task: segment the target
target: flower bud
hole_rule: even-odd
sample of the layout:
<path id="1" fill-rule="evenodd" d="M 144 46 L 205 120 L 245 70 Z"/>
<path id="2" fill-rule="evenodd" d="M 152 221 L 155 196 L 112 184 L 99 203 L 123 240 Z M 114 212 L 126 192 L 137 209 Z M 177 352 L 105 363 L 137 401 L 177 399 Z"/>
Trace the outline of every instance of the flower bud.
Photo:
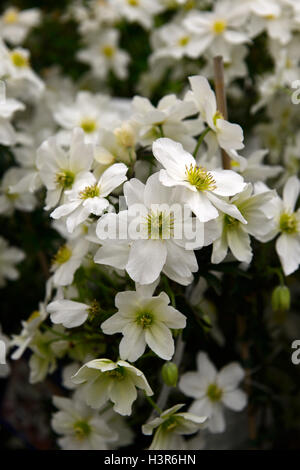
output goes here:
<path id="1" fill-rule="evenodd" d="M 171 362 L 166 362 L 163 366 L 161 371 L 163 380 L 165 384 L 171 387 L 175 387 L 177 383 L 178 377 L 178 369 L 175 363 Z"/>
<path id="2" fill-rule="evenodd" d="M 124 122 L 121 127 L 115 129 L 114 133 L 118 144 L 122 146 L 127 148 L 131 148 L 135 146 L 135 133 L 133 128 L 131 124 L 127 122 L 128 123 Z"/>
<path id="3" fill-rule="evenodd" d="M 290 308 L 290 292 L 288 287 L 286 286 L 278 286 L 273 290 L 272 295 L 272 307 L 275 312 L 280 311 L 288 311 Z"/>

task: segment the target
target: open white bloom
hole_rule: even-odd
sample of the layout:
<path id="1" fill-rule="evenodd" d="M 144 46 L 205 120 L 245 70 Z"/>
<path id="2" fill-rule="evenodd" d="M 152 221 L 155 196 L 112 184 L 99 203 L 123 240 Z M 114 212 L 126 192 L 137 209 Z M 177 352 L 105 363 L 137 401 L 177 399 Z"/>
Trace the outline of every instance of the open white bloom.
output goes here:
<path id="1" fill-rule="evenodd" d="M 57 205 L 64 190 L 72 188 L 76 180 L 82 172 L 86 172 L 90 170 L 93 160 L 93 153 L 92 144 L 85 144 L 85 135 L 82 129 L 78 128 L 73 130 L 70 148 L 68 152 L 59 146 L 57 137 L 50 137 L 41 145 L 37 151 L 37 166 L 39 170 L 40 177 L 47 189 L 46 205 L 45 209 L 47 210 Z"/>
<path id="2" fill-rule="evenodd" d="M 179 385 L 180 390 L 186 395 L 195 398 L 195 400 L 188 411 L 199 416 L 208 416 L 208 427 L 210 431 L 214 433 L 223 432 L 225 429 L 225 424 L 223 408 L 225 406 L 235 411 L 240 411 L 246 406 L 247 400 L 245 392 L 238 388 L 239 383 L 243 380 L 245 373 L 238 363 L 233 362 L 225 366 L 218 372 L 213 364 L 209 359 L 206 353 L 200 352 L 197 357 L 198 372 L 188 372 L 183 375 L 180 380 Z"/>
<path id="3" fill-rule="evenodd" d="M 32 69 L 30 66 L 30 55 L 29 50 L 18 47 L 10 51 L 0 39 L 0 76 L 3 76 L 7 77 L 7 82 L 9 86 L 18 96 L 21 95 L 28 99 L 28 97 L 39 98 L 45 89 L 44 83 Z"/>
<path id="4" fill-rule="evenodd" d="M 188 78 L 193 92 L 187 92 L 186 99 L 189 100 L 193 100 L 202 118 L 213 132 L 213 135 L 209 132 L 206 138 L 211 140 L 212 136 L 213 136 L 215 141 L 220 147 L 228 152 L 232 158 L 239 160 L 242 158 L 237 155 L 231 155 L 232 151 L 244 148 L 243 139 L 243 129 L 238 125 L 227 122 L 217 108 L 216 96 L 205 77 L 201 76 L 193 76 Z"/>
<path id="5" fill-rule="evenodd" d="M 104 79 L 111 70 L 120 80 L 127 77 L 127 70 L 130 59 L 128 53 L 118 47 L 119 37 L 119 31 L 116 29 L 105 29 L 96 35 L 98 36 L 93 36 L 90 43 L 87 48 L 81 50 L 77 53 L 77 57 L 80 61 L 88 64 L 91 66 L 92 72 L 95 76 Z"/>
<path id="6" fill-rule="evenodd" d="M 27 212 L 29 212 L 33 210 L 36 204 L 36 199 L 34 195 L 28 192 L 22 192 L 18 193 L 13 189 L 15 186 L 27 173 L 25 169 L 17 167 L 10 167 L 4 175 L 0 185 L 0 214 L 4 215 L 9 216 L 16 210 L 21 210 Z"/>
<path id="7" fill-rule="evenodd" d="M 154 51 L 151 56 L 151 62 L 165 58 L 172 58 L 178 60 L 187 57 L 194 59 L 199 58 L 203 51 L 203 47 L 201 38 L 199 38 L 198 34 L 190 32 L 185 26 L 184 24 L 169 23 L 155 31 L 152 37 L 152 42 L 154 47 Z"/>
<path id="8" fill-rule="evenodd" d="M 15 266 L 17 264 L 21 262 L 25 257 L 24 252 L 18 248 L 14 247 L 10 247 L 7 241 L 2 237 L 0 237 L 0 287 L 3 287 L 6 283 L 6 279 L 11 280 L 15 280 L 19 278 L 19 273 Z"/>
<path id="9" fill-rule="evenodd" d="M 174 353 L 174 341 L 170 329 L 180 329 L 185 327 L 186 323 L 186 318 L 177 310 L 171 306 L 169 306 L 170 300 L 166 293 L 162 292 L 157 296 L 153 296 L 156 285 L 146 286 L 136 286 L 136 291 L 130 291 L 120 292 L 116 295 L 115 302 L 118 312 L 102 323 L 101 328 L 105 334 L 113 334 L 121 332 L 123 336 L 119 346 L 120 354 L 121 358 L 133 362 L 137 360 L 144 352 L 147 345 L 160 357 L 166 360 L 170 360 Z"/>
<path id="10" fill-rule="evenodd" d="M 146 435 L 151 435 L 156 428 L 153 440 L 148 450 L 173 450 L 184 449 L 185 447 L 182 435 L 188 435 L 196 433 L 200 429 L 204 427 L 207 417 L 205 416 L 201 417 L 191 413 L 183 412 L 178 412 L 185 404 L 178 404 L 162 412 L 160 416 L 147 423 L 142 426 L 142 432 Z"/>
<path id="11" fill-rule="evenodd" d="M 17 8 L 13 7 L 8 7 L 3 13 L 0 18 L 0 34 L 2 38 L 6 40 L 12 44 L 17 45 L 23 43 L 23 42 L 31 28 L 36 26 L 40 23 L 41 15 L 40 10 L 34 8 L 21 11 Z"/>
<path id="12" fill-rule="evenodd" d="M 162 184 L 169 187 L 179 186 L 182 193 L 182 199 L 202 223 L 216 218 L 219 214 L 218 209 L 229 215 L 235 215 L 241 222 L 243 219 L 238 210 L 230 205 L 222 199 L 222 197 L 231 196 L 240 192 L 245 188 L 245 184 L 241 176 L 230 170 L 224 170 L 220 169 L 207 171 L 205 168 L 198 166 L 194 157 L 189 153 L 184 150 L 181 144 L 166 138 L 157 139 L 153 144 L 153 153 L 156 159 L 162 164 L 165 169 L 159 171 L 159 179 Z"/>
<path id="13" fill-rule="evenodd" d="M 245 181 L 249 182 L 254 183 L 258 181 L 264 181 L 268 179 L 278 176 L 283 170 L 282 166 L 276 165 L 268 165 L 263 163 L 264 157 L 268 154 L 268 150 L 256 150 L 248 156 L 245 160 L 246 164 L 245 168 L 241 169 L 238 162 L 232 162 L 232 168 L 238 172 L 244 177 Z"/>
<path id="14" fill-rule="evenodd" d="M 273 219 L 272 214 L 268 214 L 269 203 L 276 197 L 274 191 L 267 191 L 262 193 L 253 194 L 253 186 L 249 183 L 244 190 L 239 194 L 231 199 L 230 203 L 236 206 L 239 212 L 244 218 L 243 222 L 233 217 L 226 214 L 221 215 L 216 222 L 220 229 L 220 237 L 213 242 L 212 263 L 219 263 L 223 261 L 227 254 L 229 248 L 236 259 L 242 262 L 250 263 L 253 255 L 251 247 L 250 235 L 259 240 L 263 240 L 270 231 L 273 226 Z"/>
<path id="15" fill-rule="evenodd" d="M 300 209 L 295 210 L 300 191 L 300 180 L 295 176 L 291 176 L 286 182 L 283 189 L 283 195 L 282 199 L 278 197 L 272 201 L 272 205 L 271 214 L 273 218 L 273 226 L 265 238 L 266 241 L 271 239 L 280 234 L 276 241 L 276 250 L 283 268 L 285 275 L 290 275 L 298 269 L 300 262 Z"/>
<path id="16" fill-rule="evenodd" d="M 14 99 L 4 97 L 4 99 L 0 99 L 0 144 L 8 146 L 16 144 L 16 133 L 10 121 L 12 118 L 14 113 L 21 110 L 24 110 L 25 108 L 24 104 Z"/>
<path id="17" fill-rule="evenodd" d="M 107 196 L 127 179 L 126 174 L 128 168 L 124 163 L 119 163 L 111 166 L 102 174 L 98 182 L 93 174 L 88 172 L 83 174 L 75 183 L 71 190 L 66 190 L 67 202 L 54 210 L 50 216 L 56 219 L 67 216 L 66 223 L 68 231 L 72 232 L 78 225 L 82 223 L 92 214 L 99 216 L 109 207 L 109 203 Z"/>
<path id="18" fill-rule="evenodd" d="M 67 286 L 72 284 L 75 272 L 80 266 L 84 258 L 88 251 L 89 242 L 84 239 L 81 238 L 77 239 L 68 241 L 65 245 L 61 246 L 55 256 L 54 256 L 51 268 L 51 271 L 54 272 L 53 278 L 53 282 L 55 286 Z"/>
<path id="19" fill-rule="evenodd" d="M 33 311 L 27 320 L 21 322 L 22 326 L 22 329 L 19 335 L 13 335 L 11 342 L 11 346 L 15 346 L 17 348 L 12 355 L 12 359 L 17 360 L 22 356 L 27 347 L 31 344 L 39 330 L 39 327 L 44 320 L 46 319 L 47 315 L 44 304 L 40 302 L 39 306 L 39 310 Z"/>
<path id="20" fill-rule="evenodd" d="M 96 143 L 98 139 L 99 130 L 106 127 L 110 128 L 114 122 L 118 122 L 118 116 L 116 112 L 112 112 L 109 108 L 109 100 L 106 95 L 98 94 L 92 94 L 89 92 L 81 91 L 77 94 L 75 102 L 71 103 L 58 103 L 54 108 L 54 118 L 61 127 L 66 130 L 59 133 L 63 139 L 68 142 L 71 131 L 76 127 L 83 129 L 85 136 L 85 141 L 88 143 Z"/>
<path id="21" fill-rule="evenodd" d="M 97 409 L 102 407 L 110 399 L 114 404 L 113 410 L 122 415 L 130 415 L 133 403 L 137 397 L 137 392 L 136 388 L 143 389 L 148 396 L 154 395 L 143 373 L 138 369 L 123 360 L 118 360 L 116 363 L 108 359 L 95 359 L 82 366 L 72 379 L 75 384 L 83 384 L 86 403 L 90 406 Z"/>
<path id="22" fill-rule="evenodd" d="M 196 113 L 196 108 L 192 102 L 179 100 L 176 96 L 171 94 L 166 96 L 161 99 L 155 108 L 148 99 L 137 96 L 133 98 L 133 109 L 135 113 L 133 118 L 137 123 L 139 130 L 139 141 L 144 146 L 150 145 L 157 139 L 163 136 L 171 138 L 182 143 L 185 147 L 191 151 L 195 148 L 196 142 L 193 136 L 198 135 L 203 128 L 202 122 L 197 119 L 186 120 L 185 118 Z"/>
<path id="23" fill-rule="evenodd" d="M 216 6 L 212 12 L 199 12 L 192 10 L 187 16 L 183 23 L 190 31 L 197 34 L 202 43 L 202 53 L 207 49 L 214 55 L 221 55 L 226 58 L 229 57 L 230 48 L 232 44 L 241 44 L 250 40 L 245 31 L 244 33 L 241 27 L 246 19 L 245 15 L 241 15 L 239 9 L 234 6 L 231 1 L 222 0 L 217 2 Z"/>
<path id="24" fill-rule="evenodd" d="M 66 299 L 61 299 L 51 302 L 47 307 L 47 312 L 50 313 L 50 318 L 53 323 L 58 324 L 62 324 L 67 328 L 73 328 L 81 325 L 87 320 L 91 306 L 83 303 L 70 300 Z"/>
<path id="25" fill-rule="evenodd" d="M 53 403 L 59 410 L 53 414 L 51 424 L 54 431 L 62 436 L 58 439 L 58 443 L 63 450 L 107 450 L 109 443 L 117 440 L 118 436 L 117 432 L 110 427 L 102 415 L 98 412 L 87 406 L 79 397 L 73 396 L 72 399 L 54 396 Z"/>
<path id="26" fill-rule="evenodd" d="M 189 210 L 187 215 L 182 205 L 178 203 L 175 190 L 163 186 L 159 181 L 159 174 L 156 173 L 147 179 L 146 185 L 134 178 L 124 184 L 124 193 L 128 208 L 117 214 L 112 213 L 104 215 L 97 224 L 96 233 L 102 245 L 93 259 L 96 263 L 109 265 L 121 269 L 125 269 L 133 280 L 141 284 L 150 284 L 157 280 L 161 272 L 165 274 L 171 279 L 183 285 L 188 285 L 193 279 L 192 272 L 197 271 L 198 267 L 193 249 L 202 247 L 204 244 L 203 237 L 197 238 L 197 233 L 201 234 L 203 227 L 199 227 L 192 218 Z M 107 228 L 114 230 L 114 237 L 107 235 Z M 117 227 L 121 228 L 117 234 Z"/>
<path id="27" fill-rule="evenodd" d="M 133 22 L 138 22 L 143 26 L 148 29 L 151 27 L 153 20 L 153 16 L 161 12 L 164 8 L 159 0 L 115 0 L 116 5 L 116 9 L 119 11 L 121 16 L 125 17 L 128 21 Z"/>

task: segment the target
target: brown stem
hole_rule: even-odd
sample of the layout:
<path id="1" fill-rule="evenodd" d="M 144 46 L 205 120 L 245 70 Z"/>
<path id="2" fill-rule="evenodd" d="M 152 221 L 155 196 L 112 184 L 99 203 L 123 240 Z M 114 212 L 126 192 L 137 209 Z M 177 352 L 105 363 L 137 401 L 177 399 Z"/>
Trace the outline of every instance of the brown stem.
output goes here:
<path id="1" fill-rule="evenodd" d="M 225 89 L 224 80 L 224 73 L 223 56 L 218 56 L 214 58 L 214 73 L 215 89 L 217 104 L 218 111 L 221 113 L 225 120 L 229 119 L 228 118 L 227 105 Z M 223 169 L 231 169 L 231 161 L 228 155 L 225 150 L 221 149 Z"/>
<path id="2" fill-rule="evenodd" d="M 222 55 L 214 58 L 214 64 L 215 86 L 217 105 L 218 109 L 226 120 L 228 116 L 224 78 L 224 68 Z M 248 341 L 245 341 L 244 337 L 246 329 L 246 321 L 245 316 L 239 315 L 237 317 L 237 327 L 238 337 L 240 341 L 240 352 L 242 359 L 245 364 L 249 363 L 250 353 L 250 346 Z M 248 434 L 251 441 L 255 441 L 257 436 L 256 423 L 256 415 L 252 404 L 248 404 L 247 414 L 248 412 Z M 249 367 L 245 367 L 245 390 L 249 398 L 251 394 L 251 379 Z M 231 169 L 231 163 L 230 158 L 226 152 L 222 149 L 222 163 L 224 169 Z"/>

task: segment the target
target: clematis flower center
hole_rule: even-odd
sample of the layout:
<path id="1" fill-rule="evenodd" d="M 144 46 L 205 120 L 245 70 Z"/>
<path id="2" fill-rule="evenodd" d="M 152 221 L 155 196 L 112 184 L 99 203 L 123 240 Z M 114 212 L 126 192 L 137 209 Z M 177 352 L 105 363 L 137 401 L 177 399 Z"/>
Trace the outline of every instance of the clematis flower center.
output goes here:
<path id="1" fill-rule="evenodd" d="M 100 307 L 99 303 L 95 300 L 91 303 L 89 310 L 88 308 L 89 319 L 92 320 L 98 315 L 100 311 Z"/>
<path id="2" fill-rule="evenodd" d="M 17 51 L 15 51 L 10 54 L 11 60 L 14 65 L 19 68 L 24 68 L 29 66 L 29 61 L 27 57 L 21 53 Z"/>
<path id="3" fill-rule="evenodd" d="M 97 126 L 96 121 L 92 119 L 87 118 L 82 120 L 80 125 L 82 129 L 83 129 L 85 133 L 92 133 L 96 130 Z"/>
<path id="4" fill-rule="evenodd" d="M 217 384 L 212 383 L 214 384 L 210 384 L 207 389 L 206 394 L 211 401 L 216 402 L 221 400 L 223 393 L 222 389 L 220 389 L 217 385 Z"/>
<path id="5" fill-rule="evenodd" d="M 72 252 L 68 246 L 66 245 L 61 246 L 56 254 L 53 259 L 53 264 L 58 264 L 60 265 L 65 263 L 71 258 Z"/>
<path id="6" fill-rule="evenodd" d="M 139 0 L 127 0 L 127 1 L 129 5 L 134 7 L 139 6 Z"/>
<path id="7" fill-rule="evenodd" d="M 219 119 L 224 119 L 224 118 L 221 112 L 219 111 L 217 111 L 213 117 L 213 122 L 216 127 L 217 121 Z"/>
<path id="8" fill-rule="evenodd" d="M 86 199 L 91 198 L 98 197 L 100 193 L 100 190 L 96 183 L 92 186 L 87 186 L 81 191 L 79 193 L 81 199 Z"/>
<path id="9" fill-rule="evenodd" d="M 227 227 L 232 228 L 238 224 L 239 224 L 239 221 L 233 217 L 230 216 L 226 214 L 224 216 L 224 222 Z"/>
<path id="10" fill-rule="evenodd" d="M 191 164 L 190 167 L 186 166 L 186 176 L 187 180 L 191 185 L 195 186 L 198 191 L 213 191 L 217 187 L 214 179 L 212 175 L 205 168 L 196 166 Z"/>
<path id="11" fill-rule="evenodd" d="M 91 431 L 91 428 L 89 424 L 85 421 L 77 421 L 74 425 L 74 430 L 76 438 L 80 440 L 83 439 L 89 435 Z"/>
<path id="12" fill-rule="evenodd" d="M 55 180 L 57 185 L 60 186 L 65 189 L 70 188 L 73 184 L 75 178 L 74 173 L 68 170 L 66 170 L 56 174 L 56 178 Z"/>
<path id="13" fill-rule="evenodd" d="M 146 218 L 148 237 L 152 239 L 164 239 L 168 238 L 169 239 L 173 232 L 174 224 L 174 216 L 170 213 L 164 212 L 160 212 L 154 213 L 156 212 L 151 211 Z"/>
<path id="14" fill-rule="evenodd" d="M 17 22 L 18 20 L 18 11 L 15 9 L 9 9 L 4 15 L 3 20 L 5 24 L 13 24 Z"/>
<path id="15" fill-rule="evenodd" d="M 293 234 L 298 232 L 298 221 L 296 215 L 297 214 L 291 213 L 293 214 L 287 213 L 282 213 L 280 217 L 279 223 L 279 227 L 282 233 Z"/>
<path id="16" fill-rule="evenodd" d="M 166 420 L 162 425 L 164 431 L 168 432 L 172 431 L 176 428 L 178 423 L 177 422 L 176 418 L 173 416 L 172 416 Z"/>
<path id="17" fill-rule="evenodd" d="M 152 314 L 148 312 L 143 312 L 139 314 L 136 319 L 136 323 L 144 329 L 148 328 L 149 327 L 153 324 L 153 314 Z"/>
<path id="18" fill-rule="evenodd" d="M 104 56 L 108 58 L 112 58 L 114 56 L 116 51 L 114 47 L 110 45 L 104 45 L 101 50 Z"/>
<path id="19" fill-rule="evenodd" d="M 190 41 L 190 37 L 188 36 L 185 36 L 181 37 L 178 41 L 178 45 L 183 47 L 187 45 Z"/>
<path id="20" fill-rule="evenodd" d="M 224 20 L 217 20 L 213 23 L 212 28 L 213 32 L 218 35 L 223 33 L 226 30 L 227 26 L 227 22 Z"/>
<path id="21" fill-rule="evenodd" d="M 104 373 L 112 378 L 119 380 L 123 380 L 125 377 L 124 371 L 122 367 L 121 368 L 120 366 L 115 369 L 108 371 L 107 371 Z"/>

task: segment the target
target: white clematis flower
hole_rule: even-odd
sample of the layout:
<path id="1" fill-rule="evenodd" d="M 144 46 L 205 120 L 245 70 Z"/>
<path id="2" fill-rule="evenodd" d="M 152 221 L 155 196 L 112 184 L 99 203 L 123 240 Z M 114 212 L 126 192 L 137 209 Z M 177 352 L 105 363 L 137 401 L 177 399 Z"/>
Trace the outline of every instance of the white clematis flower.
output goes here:
<path id="1" fill-rule="evenodd" d="M 196 161 L 192 155 L 184 150 L 182 145 L 166 138 L 161 138 L 153 143 L 153 153 L 156 159 L 162 164 L 165 169 L 160 171 L 159 175 L 159 179 L 162 184 L 169 187 L 180 186 L 182 193 L 182 199 L 202 223 L 216 218 L 219 214 L 218 209 L 230 215 L 234 214 L 239 220 L 244 221 L 237 208 L 234 208 L 224 201 L 221 197 L 232 196 L 244 190 L 245 184 L 241 176 L 230 170 L 224 170 L 220 169 L 207 171 L 205 168 L 197 166 Z"/>
<path id="2" fill-rule="evenodd" d="M 186 395 L 195 398 L 195 400 L 188 411 L 199 416 L 206 416 L 209 418 L 208 423 L 208 427 L 211 432 L 217 433 L 225 431 L 225 424 L 223 408 L 225 406 L 235 411 L 240 411 L 246 406 L 247 400 L 246 394 L 238 388 L 238 384 L 243 380 L 245 373 L 238 363 L 231 363 L 224 367 L 218 372 L 215 367 L 209 359 L 206 353 L 200 352 L 197 357 L 198 372 L 188 372 L 183 375 L 180 380 L 179 385 L 180 390 Z"/>
<path id="3" fill-rule="evenodd" d="M 58 251 L 54 257 L 52 262 L 51 271 L 54 272 L 53 278 L 53 282 L 55 286 L 67 286 L 72 284 L 75 272 L 80 266 L 84 258 L 88 251 L 89 246 L 89 242 L 84 239 L 78 238 L 80 239 L 71 240 L 64 245 L 60 247 Z"/>
<path id="4" fill-rule="evenodd" d="M 197 235 L 203 228 L 198 220 L 193 219 L 190 212 L 185 215 L 182 205 L 178 203 L 175 190 L 163 186 L 159 181 L 159 174 L 157 173 L 148 178 L 146 185 L 134 178 L 124 184 L 124 195 L 129 209 L 118 214 L 105 214 L 97 224 L 96 233 L 102 245 L 93 259 L 96 263 L 109 265 L 121 269 L 125 269 L 133 280 L 141 284 L 150 284 L 157 280 L 161 272 L 165 274 L 171 279 L 183 285 L 189 285 L 193 278 L 192 273 L 198 270 L 197 262 L 193 249 L 202 247 L 204 243 L 203 236 L 198 240 Z M 114 239 L 111 235 L 107 238 L 106 228 L 121 227 L 120 235 L 114 232 Z M 191 228 L 191 239 L 186 231 Z M 210 244 L 212 240 L 205 240 L 206 244 Z"/>
<path id="5" fill-rule="evenodd" d="M 264 241 L 270 240 L 279 234 L 280 234 L 276 241 L 276 251 L 279 257 L 284 272 L 287 277 L 298 269 L 300 262 L 300 209 L 294 210 L 300 193 L 300 180 L 295 176 L 291 176 L 286 182 L 283 191 L 283 198 L 274 198 L 270 214 L 273 219 L 273 227 L 266 236 Z"/>
<path id="6" fill-rule="evenodd" d="M 170 300 L 166 293 L 162 292 L 157 296 L 152 296 L 157 284 L 148 286 L 137 286 L 135 291 L 128 291 L 117 293 L 115 301 L 118 312 L 102 323 L 101 328 L 105 334 L 114 334 L 120 332 L 124 335 L 119 347 L 121 358 L 133 362 L 137 360 L 144 352 L 147 345 L 160 357 L 166 360 L 170 360 L 174 353 L 174 341 L 170 329 L 180 329 L 185 327 L 187 318 L 170 305 L 169 307 Z"/>
<path id="7" fill-rule="evenodd" d="M 225 120 L 223 116 L 217 108 L 216 96 L 205 77 L 201 76 L 193 76 L 188 78 L 193 92 L 187 92 L 186 99 L 194 101 L 202 119 L 206 122 L 213 134 L 214 140 L 220 147 L 228 152 L 232 158 L 238 161 L 243 161 L 242 157 L 232 152 L 244 148 L 243 139 L 243 129 L 237 124 L 233 124 Z M 211 140 L 212 137 L 211 132 L 205 138 Z M 209 142 L 211 146 L 214 142 Z"/>
<path id="8" fill-rule="evenodd" d="M 47 189 L 46 205 L 45 209 L 47 210 L 57 205 L 64 190 L 72 188 L 79 175 L 90 170 L 93 160 L 93 149 L 91 144 L 86 144 L 84 131 L 79 128 L 75 128 L 72 134 L 70 148 L 67 152 L 59 146 L 57 137 L 50 137 L 41 145 L 37 151 L 37 165 L 40 177 Z"/>
<path id="9" fill-rule="evenodd" d="M 116 29 L 105 29 L 96 36 L 92 36 L 91 41 L 87 48 L 78 51 L 77 56 L 78 60 L 91 66 L 92 72 L 98 78 L 105 79 L 109 72 L 111 71 L 121 80 L 126 78 L 128 74 L 127 68 L 130 61 L 130 57 L 128 53 L 118 47 L 119 37 L 119 31 Z"/>
<path id="10" fill-rule="evenodd" d="M 242 26 L 246 19 L 246 15 L 241 15 L 239 9 L 229 1 L 224 0 L 218 2 L 212 12 L 199 12 L 192 10 L 183 21 L 184 26 L 193 33 L 197 34 L 202 43 L 202 52 L 208 50 L 214 55 L 221 55 L 226 58 L 230 58 L 230 49 L 233 44 L 241 44 L 250 41 L 246 33 L 242 31 Z"/>
<path id="11" fill-rule="evenodd" d="M 100 416 L 98 411 L 96 411 L 87 406 L 80 398 L 75 395 L 72 399 L 55 396 L 53 398 L 53 403 L 59 410 L 52 415 L 51 425 L 54 431 L 61 436 L 58 440 L 60 447 L 65 450 L 107 450 L 109 447 L 109 443 L 116 441 L 118 437 L 117 432 L 111 428 L 102 415 Z"/>
<path id="12" fill-rule="evenodd" d="M 34 8 L 21 11 L 17 8 L 13 7 L 8 7 L 3 13 L 0 18 L 0 25 L 1 35 L 3 39 L 14 45 L 18 45 L 22 43 L 25 39 L 28 33 L 31 28 L 36 26 L 40 23 L 41 17 L 41 13 L 39 9 Z"/>
<path id="13" fill-rule="evenodd" d="M 267 215 L 269 205 L 273 200 L 276 194 L 272 191 L 267 191 L 262 193 L 254 194 L 252 185 L 248 184 L 243 192 L 230 199 L 230 203 L 236 206 L 239 212 L 245 218 L 244 223 L 234 217 L 224 214 L 220 216 L 216 222 L 220 230 L 220 237 L 213 242 L 212 263 L 219 263 L 223 261 L 227 254 L 229 248 L 236 259 L 242 262 L 250 263 L 253 255 L 251 247 L 250 235 L 259 240 L 263 240 L 273 226 L 273 219 L 271 214 Z"/>
<path id="14" fill-rule="evenodd" d="M 83 174 L 74 185 L 73 189 L 65 191 L 68 201 L 54 210 L 51 215 L 55 220 L 67 216 L 66 223 L 68 231 L 73 232 L 76 227 L 83 222 L 92 214 L 99 216 L 109 207 L 109 202 L 106 197 L 127 179 L 126 174 L 128 168 L 124 163 L 119 163 L 111 166 L 102 174 L 98 182 L 93 174 L 89 172 Z"/>
<path id="15" fill-rule="evenodd" d="M 110 399 L 114 404 L 113 410 L 122 415 L 130 415 L 133 403 L 137 397 L 137 392 L 136 388 L 143 389 L 148 396 L 154 395 L 143 373 L 138 369 L 126 362 L 122 360 L 115 362 L 108 359 L 95 359 L 82 366 L 76 374 L 72 377 L 72 381 L 77 384 L 83 384 L 85 399 L 87 404 L 94 408 L 101 408 Z"/>
<path id="16" fill-rule="evenodd" d="M 156 429 L 154 437 L 149 450 L 173 450 L 184 449 L 185 447 L 182 435 L 188 435 L 196 433 L 200 429 L 204 427 L 207 417 L 200 417 L 195 414 L 184 412 L 178 412 L 185 404 L 178 404 L 162 412 L 160 416 L 147 423 L 142 426 L 142 434 L 149 435 L 153 434 L 154 429 Z"/>

